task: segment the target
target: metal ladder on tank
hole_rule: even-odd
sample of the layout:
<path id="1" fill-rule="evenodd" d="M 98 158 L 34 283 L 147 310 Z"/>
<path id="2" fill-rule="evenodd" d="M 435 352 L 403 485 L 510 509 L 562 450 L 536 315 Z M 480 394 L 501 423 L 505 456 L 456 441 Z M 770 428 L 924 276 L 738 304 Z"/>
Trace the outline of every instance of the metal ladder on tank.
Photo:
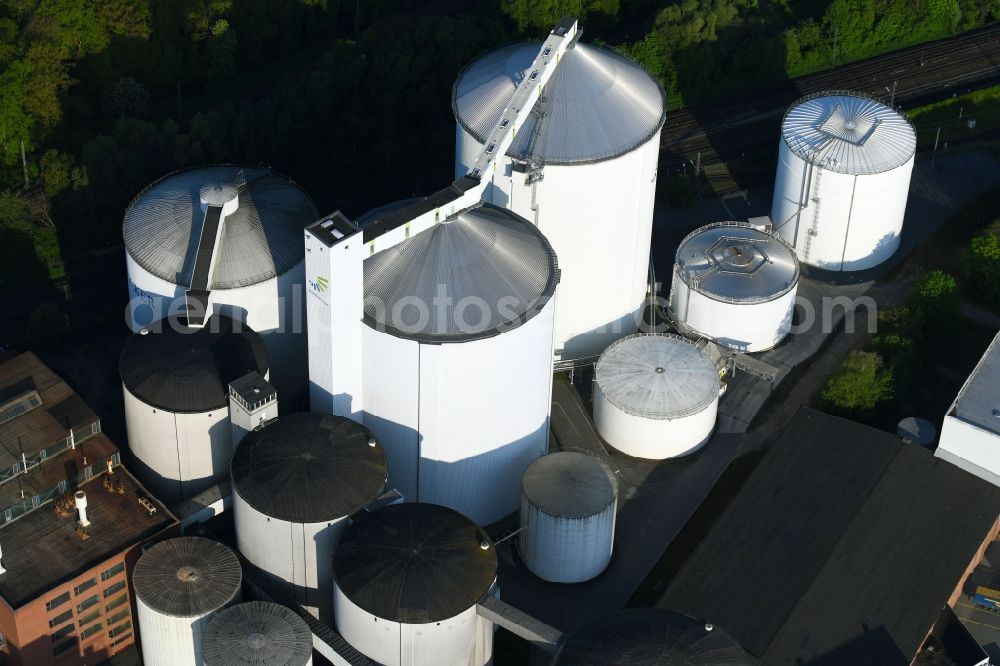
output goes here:
<path id="1" fill-rule="evenodd" d="M 814 204 L 811 226 L 807 229 L 803 256 L 803 260 L 808 261 L 813 238 L 818 235 L 818 231 L 820 211 L 820 205 L 819 188 L 821 180 L 822 169 L 816 169 L 814 165 L 810 165 L 810 168 L 814 170 L 813 192 L 808 200 Z"/>

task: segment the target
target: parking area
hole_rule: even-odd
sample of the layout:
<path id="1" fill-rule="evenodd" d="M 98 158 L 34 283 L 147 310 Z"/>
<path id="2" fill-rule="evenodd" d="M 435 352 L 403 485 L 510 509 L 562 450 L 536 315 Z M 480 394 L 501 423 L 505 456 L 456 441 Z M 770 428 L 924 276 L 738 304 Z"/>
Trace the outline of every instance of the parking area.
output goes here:
<path id="1" fill-rule="evenodd" d="M 963 596 L 959 599 L 954 608 L 956 615 L 962 622 L 977 641 L 984 648 L 993 664 L 1000 664 L 1000 613 L 996 613 L 982 609 L 973 605 L 970 599 Z"/>

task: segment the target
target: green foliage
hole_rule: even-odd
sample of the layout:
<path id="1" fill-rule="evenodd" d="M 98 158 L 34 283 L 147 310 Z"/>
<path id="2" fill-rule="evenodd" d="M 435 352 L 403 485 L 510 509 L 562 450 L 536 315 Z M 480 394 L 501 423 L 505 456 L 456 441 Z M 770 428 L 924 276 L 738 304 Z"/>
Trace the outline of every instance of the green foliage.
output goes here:
<path id="1" fill-rule="evenodd" d="M 13 278 L 27 279 L 33 277 L 45 281 L 65 276 L 56 230 L 49 226 L 29 221 L 27 208 L 24 201 L 20 195 L 9 190 L 5 190 L 0 193 L 0 263 L 5 269 L 0 284 L 6 287 L 12 287 L 7 282 Z"/>
<path id="2" fill-rule="evenodd" d="M 948 336 L 953 335 L 960 318 L 960 303 L 955 277 L 940 270 L 934 270 L 923 277 L 914 288 L 907 301 L 908 308 L 924 323 L 924 337 L 931 343 L 943 342 Z"/>
<path id="3" fill-rule="evenodd" d="M 1000 219 L 991 225 L 982 233 L 972 238 L 969 250 L 970 258 L 965 264 L 968 277 L 974 292 L 993 303 L 1000 303 Z"/>
<path id="4" fill-rule="evenodd" d="M 619 0 L 501 0 L 501 10 L 516 23 L 519 32 L 536 33 L 550 30 L 560 18 L 567 16 L 576 17 L 583 26 L 591 19 L 599 19 L 602 14 L 605 20 L 615 18 L 619 11 Z"/>
<path id="5" fill-rule="evenodd" d="M 883 358 L 887 366 L 891 369 L 895 386 L 902 390 L 915 379 L 920 366 L 920 357 L 913 339 L 894 333 L 872 336 L 868 350 L 873 351 Z"/>
<path id="6" fill-rule="evenodd" d="M 51 198 L 55 196 L 72 184 L 71 174 L 74 167 L 72 156 L 51 148 L 43 154 L 40 161 L 41 165 L 41 170 L 46 195 Z"/>
<path id="7" fill-rule="evenodd" d="M 891 399 L 894 393 L 893 371 L 885 367 L 884 359 L 877 353 L 855 350 L 849 353 L 843 362 L 828 382 L 821 394 L 822 400 L 835 411 L 852 415 L 862 415 L 869 414 L 879 405 Z"/>

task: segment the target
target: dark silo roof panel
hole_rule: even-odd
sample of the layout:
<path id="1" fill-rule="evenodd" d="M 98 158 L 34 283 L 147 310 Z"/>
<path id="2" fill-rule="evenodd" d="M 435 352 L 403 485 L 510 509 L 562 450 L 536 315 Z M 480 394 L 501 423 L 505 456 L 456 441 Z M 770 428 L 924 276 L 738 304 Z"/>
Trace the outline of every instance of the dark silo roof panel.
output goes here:
<path id="1" fill-rule="evenodd" d="M 298 614 L 283 606 L 275 603 L 253 601 L 236 605 L 219 612 L 209 623 L 202 638 L 202 656 L 205 666 L 304 666 L 312 658 L 312 634 L 306 622 Z"/>
<path id="2" fill-rule="evenodd" d="M 134 593 L 147 606 L 157 612 L 174 617 L 199 617 L 224 607 L 240 593 L 242 578 L 241 566 L 234 552 L 222 543 L 198 537 L 180 537 L 156 544 L 144 553 L 137 562 L 133 576 Z"/>

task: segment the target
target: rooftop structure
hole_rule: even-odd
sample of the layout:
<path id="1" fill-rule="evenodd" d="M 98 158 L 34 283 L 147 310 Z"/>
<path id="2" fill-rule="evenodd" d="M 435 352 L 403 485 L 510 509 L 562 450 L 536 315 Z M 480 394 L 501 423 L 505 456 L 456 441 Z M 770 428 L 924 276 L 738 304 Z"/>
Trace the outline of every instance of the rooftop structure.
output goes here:
<path id="1" fill-rule="evenodd" d="M 936 455 L 1000 487 L 1000 333 L 991 343 L 966 381 L 944 418 Z"/>
<path id="2" fill-rule="evenodd" d="M 218 613 L 209 623 L 202 639 L 202 656 L 206 666 L 305 666 L 311 663 L 313 638 L 306 621 L 290 609 L 275 603 L 253 601 L 236 605 Z"/>
<path id="3" fill-rule="evenodd" d="M 959 597 L 962 580 L 983 547 L 996 536 L 1000 502 L 1000 490 L 886 432 L 805 408 L 799 411 L 668 587 L 658 605 L 713 620 L 726 628 L 745 648 L 771 666 L 790 666 L 803 663 L 848 663 L 858 666 L 910 665 L 945 606 Z"/>

